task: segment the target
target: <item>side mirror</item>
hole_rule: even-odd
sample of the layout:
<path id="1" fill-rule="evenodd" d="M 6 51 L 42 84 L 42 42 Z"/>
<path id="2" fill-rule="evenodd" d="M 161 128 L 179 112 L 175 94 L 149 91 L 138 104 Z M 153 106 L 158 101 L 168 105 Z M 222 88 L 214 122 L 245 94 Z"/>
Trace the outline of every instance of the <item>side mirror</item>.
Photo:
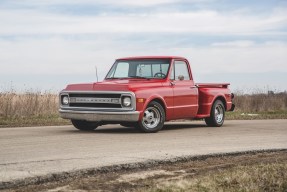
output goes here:
<path id="1" fill-rule="evenodd" d="M 184 76 L 183 75 L 179 75 L 178 78 L 178 80 L 182 81 L 183 79 L 184 81 Z"/>

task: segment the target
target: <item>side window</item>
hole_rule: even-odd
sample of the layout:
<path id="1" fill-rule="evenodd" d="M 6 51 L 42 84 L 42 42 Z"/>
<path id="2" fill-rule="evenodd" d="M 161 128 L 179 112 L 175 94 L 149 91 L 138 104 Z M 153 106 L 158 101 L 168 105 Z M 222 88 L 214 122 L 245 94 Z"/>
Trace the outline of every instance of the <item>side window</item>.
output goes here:
<path id="1" fill-rule="evenodd" d="M 175 75 L 175 80 L 179 80 L 181 76 L 182 78 L 182 75 L 184 79 L 182 80 L 190 80 L 190 78 L 187 65 L 184 61 L 175 61 L 174 65 Z"/>

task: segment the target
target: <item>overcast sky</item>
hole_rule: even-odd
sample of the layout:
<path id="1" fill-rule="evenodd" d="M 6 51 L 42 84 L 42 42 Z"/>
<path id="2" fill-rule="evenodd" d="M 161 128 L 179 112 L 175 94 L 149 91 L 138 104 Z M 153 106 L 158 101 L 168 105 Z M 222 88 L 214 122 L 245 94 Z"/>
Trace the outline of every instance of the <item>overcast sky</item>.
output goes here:
<path id="1" fill-rule="evenodd" d="M 95 66 L 97 66 L 99 74 L 99 79 L 103 79 L 108 70 L 116 58 L 130 56 L 155 55 L 172 55 L 183 56 L 190 60 L 196 82 L 230 82 L 233 90 L 287 90 L 287 0 L 148 0 L 142 1 L 126 0 L 7 0 L 0 0 L 0 91 L 7 91 L 12 87 L 19 91 L 28 89 L 57 92 L 64 88 L 68 83 L 87 82 L 92 82 L 96 80 Z"/>

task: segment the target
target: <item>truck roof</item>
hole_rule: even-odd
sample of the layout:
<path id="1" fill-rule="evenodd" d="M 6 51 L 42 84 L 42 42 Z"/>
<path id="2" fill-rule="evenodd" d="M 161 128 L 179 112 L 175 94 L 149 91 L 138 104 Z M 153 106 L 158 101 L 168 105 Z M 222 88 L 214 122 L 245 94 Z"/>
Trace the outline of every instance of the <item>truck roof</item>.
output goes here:
<path id="1" fill-rule="evenodd" d="M 177 56 L 137 56 L 133 57 L 129 57 L 119 58 L 116 60 L 127 60 L 142 59 L 185 59 L 186 61 L 186 58 Z"/>

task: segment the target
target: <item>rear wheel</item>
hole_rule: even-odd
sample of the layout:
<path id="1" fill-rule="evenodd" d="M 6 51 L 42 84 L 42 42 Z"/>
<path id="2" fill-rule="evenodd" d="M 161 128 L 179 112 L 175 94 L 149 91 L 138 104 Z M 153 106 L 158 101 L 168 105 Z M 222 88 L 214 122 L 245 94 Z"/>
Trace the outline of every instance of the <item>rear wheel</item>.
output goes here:
<path id="1" fill-rule="evenodd" d="M 151 102 L 150 102 L 144 112 L 144 116 L 143 116 L 142 120 L 137 123 L 137 129 L 138 127 L 140 131 L 148 133 L 153 133 L 157 132 L 162 129 L 163 126 L 165 121 L 165 112 L 162 106 L 157 102 L 153 101 Z"/>
<path id="2" fill-rule="evenodd" d="M 83 120 L 71 120 L 72 123 L 74 127 L 80 130 L 86 131 L 90 131 L 95 129 L 99 126 L 99 122 L 91 122 Z"/>
<path id="3" fill-rule="evenodd" d="M 206 118 L 205 119 L 206 124 L 211 127 L 219 127 L 223 125 L 225 117 L 225 108 L 223 102 L 220 100 L 216 100 L 213 104 L 210 114 L 210 117 Z"/>

